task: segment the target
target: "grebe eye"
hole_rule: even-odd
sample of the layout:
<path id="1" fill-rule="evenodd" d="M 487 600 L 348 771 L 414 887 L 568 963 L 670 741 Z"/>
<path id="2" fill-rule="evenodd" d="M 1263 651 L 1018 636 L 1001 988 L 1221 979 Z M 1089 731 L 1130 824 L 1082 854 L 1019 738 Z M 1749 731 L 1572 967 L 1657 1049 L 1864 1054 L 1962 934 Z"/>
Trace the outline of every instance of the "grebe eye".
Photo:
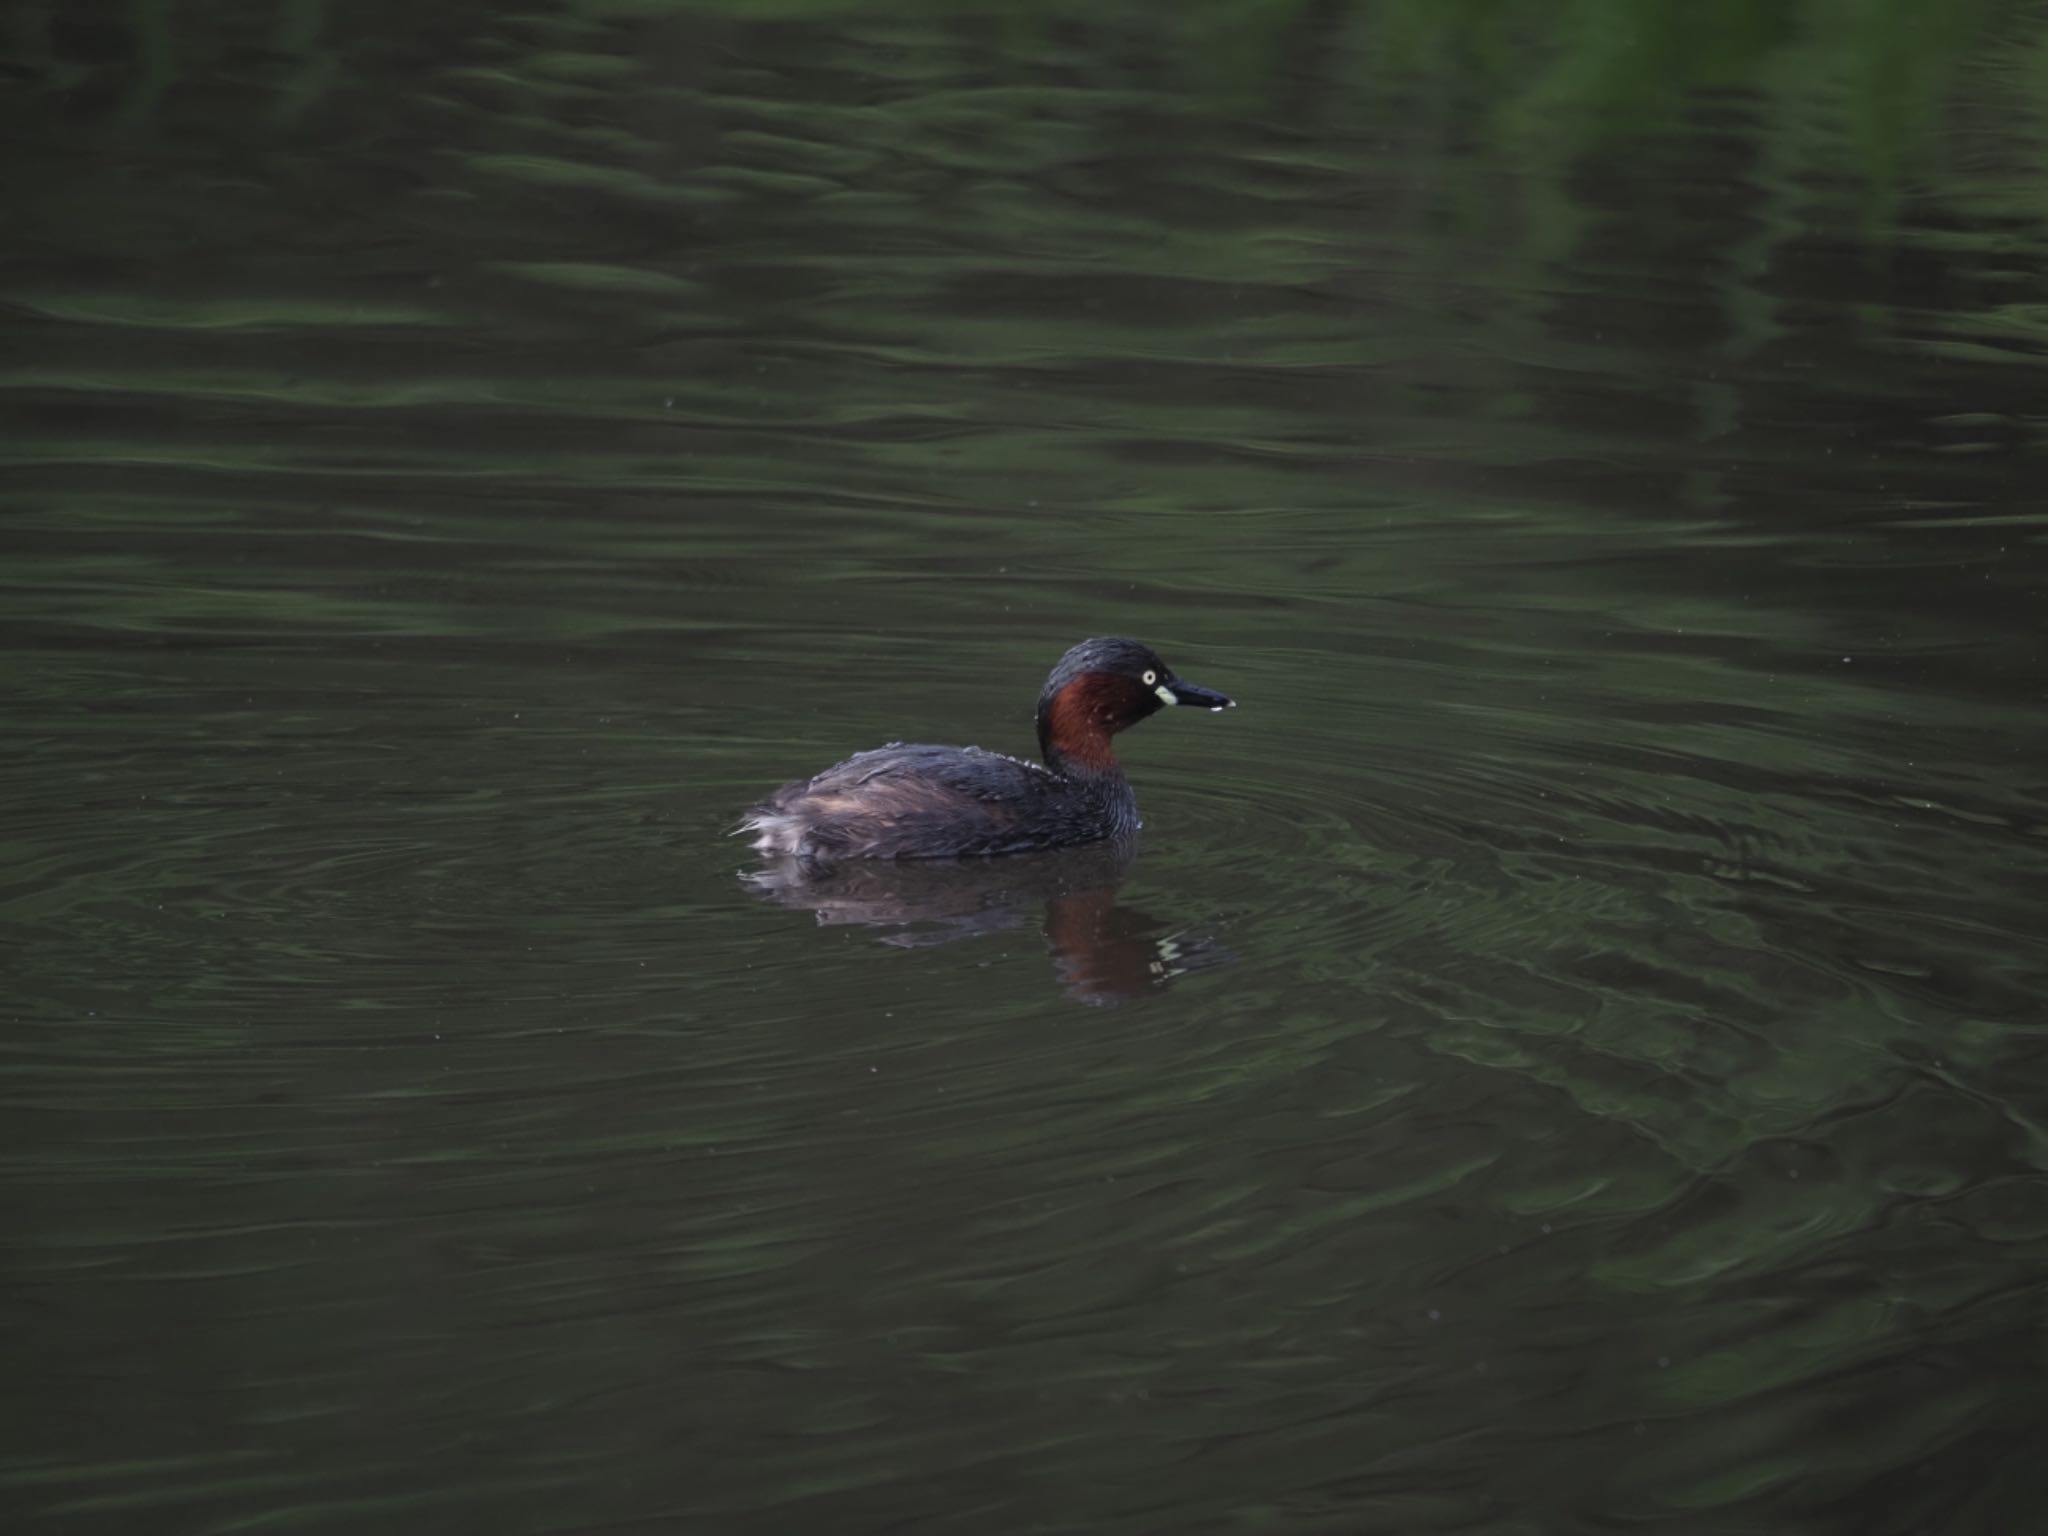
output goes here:
<path id="1" fill-rule="evenodd" d="M 1146 670 L 1142 677 L 1142 681 L 1145 685 L 1150 686 L 1156 684 L 1158 680 L 1158 676 L 1156 672 L 1152 670 Z"/>

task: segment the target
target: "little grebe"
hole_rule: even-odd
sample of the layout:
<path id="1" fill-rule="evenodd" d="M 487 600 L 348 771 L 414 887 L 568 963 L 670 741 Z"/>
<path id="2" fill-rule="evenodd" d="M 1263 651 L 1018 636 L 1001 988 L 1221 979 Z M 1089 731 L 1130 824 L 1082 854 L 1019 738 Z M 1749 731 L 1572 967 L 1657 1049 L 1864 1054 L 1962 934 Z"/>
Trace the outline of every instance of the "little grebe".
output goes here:
<path id="1" fill-rule="evenodd" d="M 787 784 L 749 811 L 736 831 L 755 834 L 755 849 L 816 861 L 990 855 L 1086 844 L 1131 834 L 1140 826 L 1134 794 L 1111 748 L 1111 737 L 1169 704 L 1222 710 L 1235 702 L 1220 693 L 1179 680 L 1151 649 L 1130 639 L 1097 637 L 1068 650 L 1046 680 L 1035 713 L 1043 766 L 978 748 L 895 743 L 855 755 L 807 780 Z"/>

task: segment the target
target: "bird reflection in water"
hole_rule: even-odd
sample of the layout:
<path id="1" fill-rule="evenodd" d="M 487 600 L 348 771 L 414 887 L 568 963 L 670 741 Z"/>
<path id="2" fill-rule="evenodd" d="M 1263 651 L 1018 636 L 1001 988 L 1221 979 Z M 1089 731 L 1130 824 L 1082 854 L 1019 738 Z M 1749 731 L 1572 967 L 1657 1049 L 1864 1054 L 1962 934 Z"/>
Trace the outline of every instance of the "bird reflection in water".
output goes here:
<path id="1" fill-rule="evenodd" d="M 819 865 L 780 859 L 740 876 L 753 891 L 780 906 L 813 912 L 820 926 L 855 925 L 889 930 L 879 941 L 900 948 L 923 947 L 1021 928 L 1039 907 L 1059 984 L 1072 999 L 1094 1005 L 1114 1004 L 1162 988 L 1186 972 L 1229 963 L 1231 955 L 1211 938 L 1178 933 L 1146 912 L 1118 904 L 1115 896 L 1136 852 L 1130 844 L 1102 844 L 1085 848 L 991 859 L 864 860 Z"/>

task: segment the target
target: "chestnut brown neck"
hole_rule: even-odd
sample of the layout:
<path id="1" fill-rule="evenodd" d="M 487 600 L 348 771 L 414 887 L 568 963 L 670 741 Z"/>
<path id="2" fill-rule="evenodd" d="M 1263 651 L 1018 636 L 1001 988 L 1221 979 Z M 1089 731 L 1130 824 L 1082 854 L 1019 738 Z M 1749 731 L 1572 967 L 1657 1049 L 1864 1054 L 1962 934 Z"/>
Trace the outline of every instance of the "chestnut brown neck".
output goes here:
<path id="1" fill-rule="evenodd" d="M 1142 716 L 1142 705 L 1133 702 L 1143 691 L 1131 680 L 1109 672 L 1089 672 L 1075 678 L 1040 703 L 1037 722 L 1041 753 L 1048 765 L 1059 771 L 1091 775 L 1121 775 L 1121 770 L 1110 742 L 1115 733 Z"/>

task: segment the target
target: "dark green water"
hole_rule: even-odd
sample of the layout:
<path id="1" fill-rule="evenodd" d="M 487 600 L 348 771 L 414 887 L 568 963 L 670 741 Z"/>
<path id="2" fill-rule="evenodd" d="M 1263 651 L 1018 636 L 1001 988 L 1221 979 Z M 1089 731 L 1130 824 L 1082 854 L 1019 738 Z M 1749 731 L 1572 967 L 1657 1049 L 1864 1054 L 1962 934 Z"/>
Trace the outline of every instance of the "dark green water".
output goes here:
<path id="1" fill-rule="evenodd" d="M 2048 1499 L 2048 729 L 2048 23 L 2008 4 L 1136 6 L 219 5 L 11 8 L 0 261 L 0 1212 L 0 1511 L 9 1530 L 196 1532 L 2014 1532 Z M 1139 856 L 885 871 L 763 894 L 725 829 L 758 791 L 892 736 L 1026 750 L 1038 680 L 1071 640 L 1134 633 L 1243 708 L 1153 721 L 1125 741 L 1149 827 Z"/>

